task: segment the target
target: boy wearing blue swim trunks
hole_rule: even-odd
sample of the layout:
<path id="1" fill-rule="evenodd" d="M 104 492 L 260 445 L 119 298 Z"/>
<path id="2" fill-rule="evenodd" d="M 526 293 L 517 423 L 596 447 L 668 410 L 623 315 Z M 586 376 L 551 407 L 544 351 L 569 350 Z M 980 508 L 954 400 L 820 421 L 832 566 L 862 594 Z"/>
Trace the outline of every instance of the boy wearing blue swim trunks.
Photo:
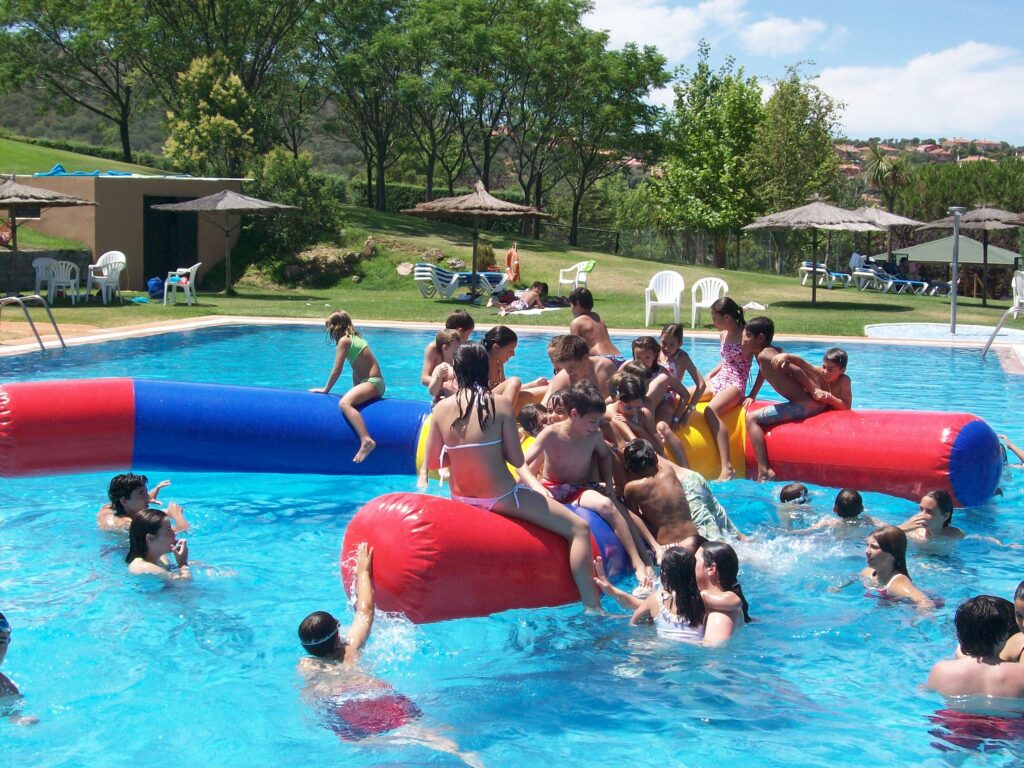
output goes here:
<path id="1" fill-rule="evenodd" d="M 814 366 L 806 361 L 773 345 L 774 325 L 768 317 L 759 317 L 748 322 L 743 332 L 743 345 L 755 355 L 759 366 L 758 382 L 755 386 L 746 405 L 753 399 L 762 381 L 766 381 L 787 400 L 752 412 L 746 411 L 746 427 L 757 462 L 757 481 L 772 481 L 775 476 L 768 459 L 765 431 L 784 423 L 800 421 L 830 409 L 845 410 L 852 407 L 852 391 L 850 378 L 845 374 L 848 358 L 847 353 L 838 347 L 826 351 L 821 367 Z"/>

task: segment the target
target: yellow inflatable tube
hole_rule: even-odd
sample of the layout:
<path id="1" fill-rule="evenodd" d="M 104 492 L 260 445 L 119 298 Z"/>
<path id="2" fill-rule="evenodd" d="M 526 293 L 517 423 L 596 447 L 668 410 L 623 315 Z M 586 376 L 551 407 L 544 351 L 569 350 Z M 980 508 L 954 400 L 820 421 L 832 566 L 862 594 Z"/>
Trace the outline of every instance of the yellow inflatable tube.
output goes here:
<path id="1" fill-rule="evenodd" d="M 713 480 L 718 478 L 721 470 L 719 453 L 714 439 L 702 414 L 708 403 L 699 403 L 696 412 L 690 416 L 689 423 L 676 429 L 675 433 L 684 446 L 690 468 L 708 479 Z M 743 417 L 744 409 L 736 408 L 729 412 L 723 420 L 729 436 L 730 458 L 737 477 L 743 477 L 745 473 L 745 422 Z M 425 459 L 426 440 L 430 425 L 430 418 L 429 414 L 424 421 L 417 441 L 416 460 L 417 469 L 421 468 Z M 524 451 L 533 439 L 528 437 L 523 443 Z M 437 471 L 430 471 L 429 477 L 437 479 Z"/>

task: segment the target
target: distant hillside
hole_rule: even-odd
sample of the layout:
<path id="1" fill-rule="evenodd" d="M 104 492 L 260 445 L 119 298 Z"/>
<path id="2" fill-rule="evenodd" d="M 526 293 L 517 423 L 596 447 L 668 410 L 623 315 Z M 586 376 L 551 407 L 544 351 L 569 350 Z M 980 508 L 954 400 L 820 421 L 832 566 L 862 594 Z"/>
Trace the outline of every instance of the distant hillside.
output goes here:
<path id="1" fill-rule="evenodd" d="M 0 128 L 12 134 L 34 138 L 63 139 L 116 149 L 120 146 L 113 124 L 103 120 L 83 108 L 75 107 L 62 114 L 51 111 L 39 111 L 37 99 L 33 93 L 14 90 L 4 94 L 4 105 L 0 113 Z M 314 158 L 314 167 L 318 170 L 350 176 L 365 173 L 362 157 L 358 150 L 348 142 L 341 142 L 324 135 L 315 135 L 302 148 Z M 161 123 L 165 115 L 165 108 L 159 103 L 133 117 L 131 128 L 131 140 L 133 152 L 146 151 L 160 154 L 166 134 Z M 0 153 L 0 171 L 4 170 L 4 157 Z"/>

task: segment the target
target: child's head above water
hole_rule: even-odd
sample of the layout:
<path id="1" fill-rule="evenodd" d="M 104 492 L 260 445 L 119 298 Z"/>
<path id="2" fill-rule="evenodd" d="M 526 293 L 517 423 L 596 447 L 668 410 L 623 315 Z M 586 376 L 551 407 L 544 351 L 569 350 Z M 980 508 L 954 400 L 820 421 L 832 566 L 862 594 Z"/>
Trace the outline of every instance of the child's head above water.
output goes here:
<path id="1" fill-rule="evenodd" d="M 141 506 L 148 506 L 148 495 L 146 491 L 148 483 L 148 476 L 126 473 L 117 475 L 112 478 L 108 486 L 108 497 L 117 515 L 124 515 L 129 511 L 125 509 L 123 502 L 141 491 L 138 501 Z M 145 494 L 145 501 L 140 497 Z"/>
<path id="2" fill-rule="evenodd" d="M 809 493 L 806 485 L 799 483 L 789 483 L 781 489 L 779 499 L 783 503 L 802 504 L 809 502 Z"/>
<path id="3" fill-rule="evenodd" d="M 964 654 L 977 658 L 995 656 L 1010 635 L 1015 634 L 1017 627 L 1013 617 L 1013 605 L 1003 598 L 987 595 L 980 595 L 964 601 L 957 609 L 954 620 L 960 647 Z"/>
<path id="4" fill-rule="evenodd" d="M 835 500 L 833 510 L 840 518 L 847 519 L 854 519 L 864 511 L 863 501 L 859 492 L 853 489 L 843 489 L 838 494 Z"/>
<path id="5" fill-rule="evenodd" d="M 300 624 L 298 630 L 298 635 L 303 648 L 312 655 L 320 657 L 330 657 L 340 650 L 343 659 L 346 642 L 340 633 L 340 624 L 330 613 L 323 611 L 317 611 L 308 615 Z"/>

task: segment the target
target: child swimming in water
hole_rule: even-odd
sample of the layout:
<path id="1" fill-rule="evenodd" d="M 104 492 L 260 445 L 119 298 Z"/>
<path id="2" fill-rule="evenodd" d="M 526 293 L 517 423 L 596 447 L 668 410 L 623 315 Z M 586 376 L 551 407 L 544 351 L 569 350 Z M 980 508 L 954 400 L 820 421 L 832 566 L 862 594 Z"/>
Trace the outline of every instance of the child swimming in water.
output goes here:
<path id="1" fill-rule="evenodd" d="M 360 447 L 352 461 L 356 463 L 363 462 L 376 446 L 359 411 L 356 406 L 384 396 L 385 386 L 380 367 L 368 344 L 360 335 L 347 312 L 338 311 L 331 314 L 325 322 L 329 338 L 337 345 L 334 363 L 325 387 L 310 389 L 315 393 L 329 393 L 342 373 L 346 360 L 350 363 L 352 369 L 353 385 L 339 401 L 339 408 L 360 439 Z"/>
<path id="2" fill-rule="evenodd" d="M 909 577 L 906 560 L 907 538 L 902 530 L 894 526 L 885 525 L 876 529 L 868 536 L 865 551 L 866 567 L 860 572 L 864 585 L 882 597 L 910 600 L 915 603 L 919 611 L 930 612 L 934 607 L 934 603 L 915 586 Z"/>
<path id="3" fill-rule="evenodd" d="M 163 511 L 152 509 L 141 510 L 133 519 L 129 528 L 129 548 L 125 560 L 132 575 L 154 575 L 165 579 L 188 580 L 192 578 L 189 563 L 188 540 L 176 538 L 170 519 Z M 170 570 L 167 556 L 172 553 L 178 567 L 176 571 Z"/>

